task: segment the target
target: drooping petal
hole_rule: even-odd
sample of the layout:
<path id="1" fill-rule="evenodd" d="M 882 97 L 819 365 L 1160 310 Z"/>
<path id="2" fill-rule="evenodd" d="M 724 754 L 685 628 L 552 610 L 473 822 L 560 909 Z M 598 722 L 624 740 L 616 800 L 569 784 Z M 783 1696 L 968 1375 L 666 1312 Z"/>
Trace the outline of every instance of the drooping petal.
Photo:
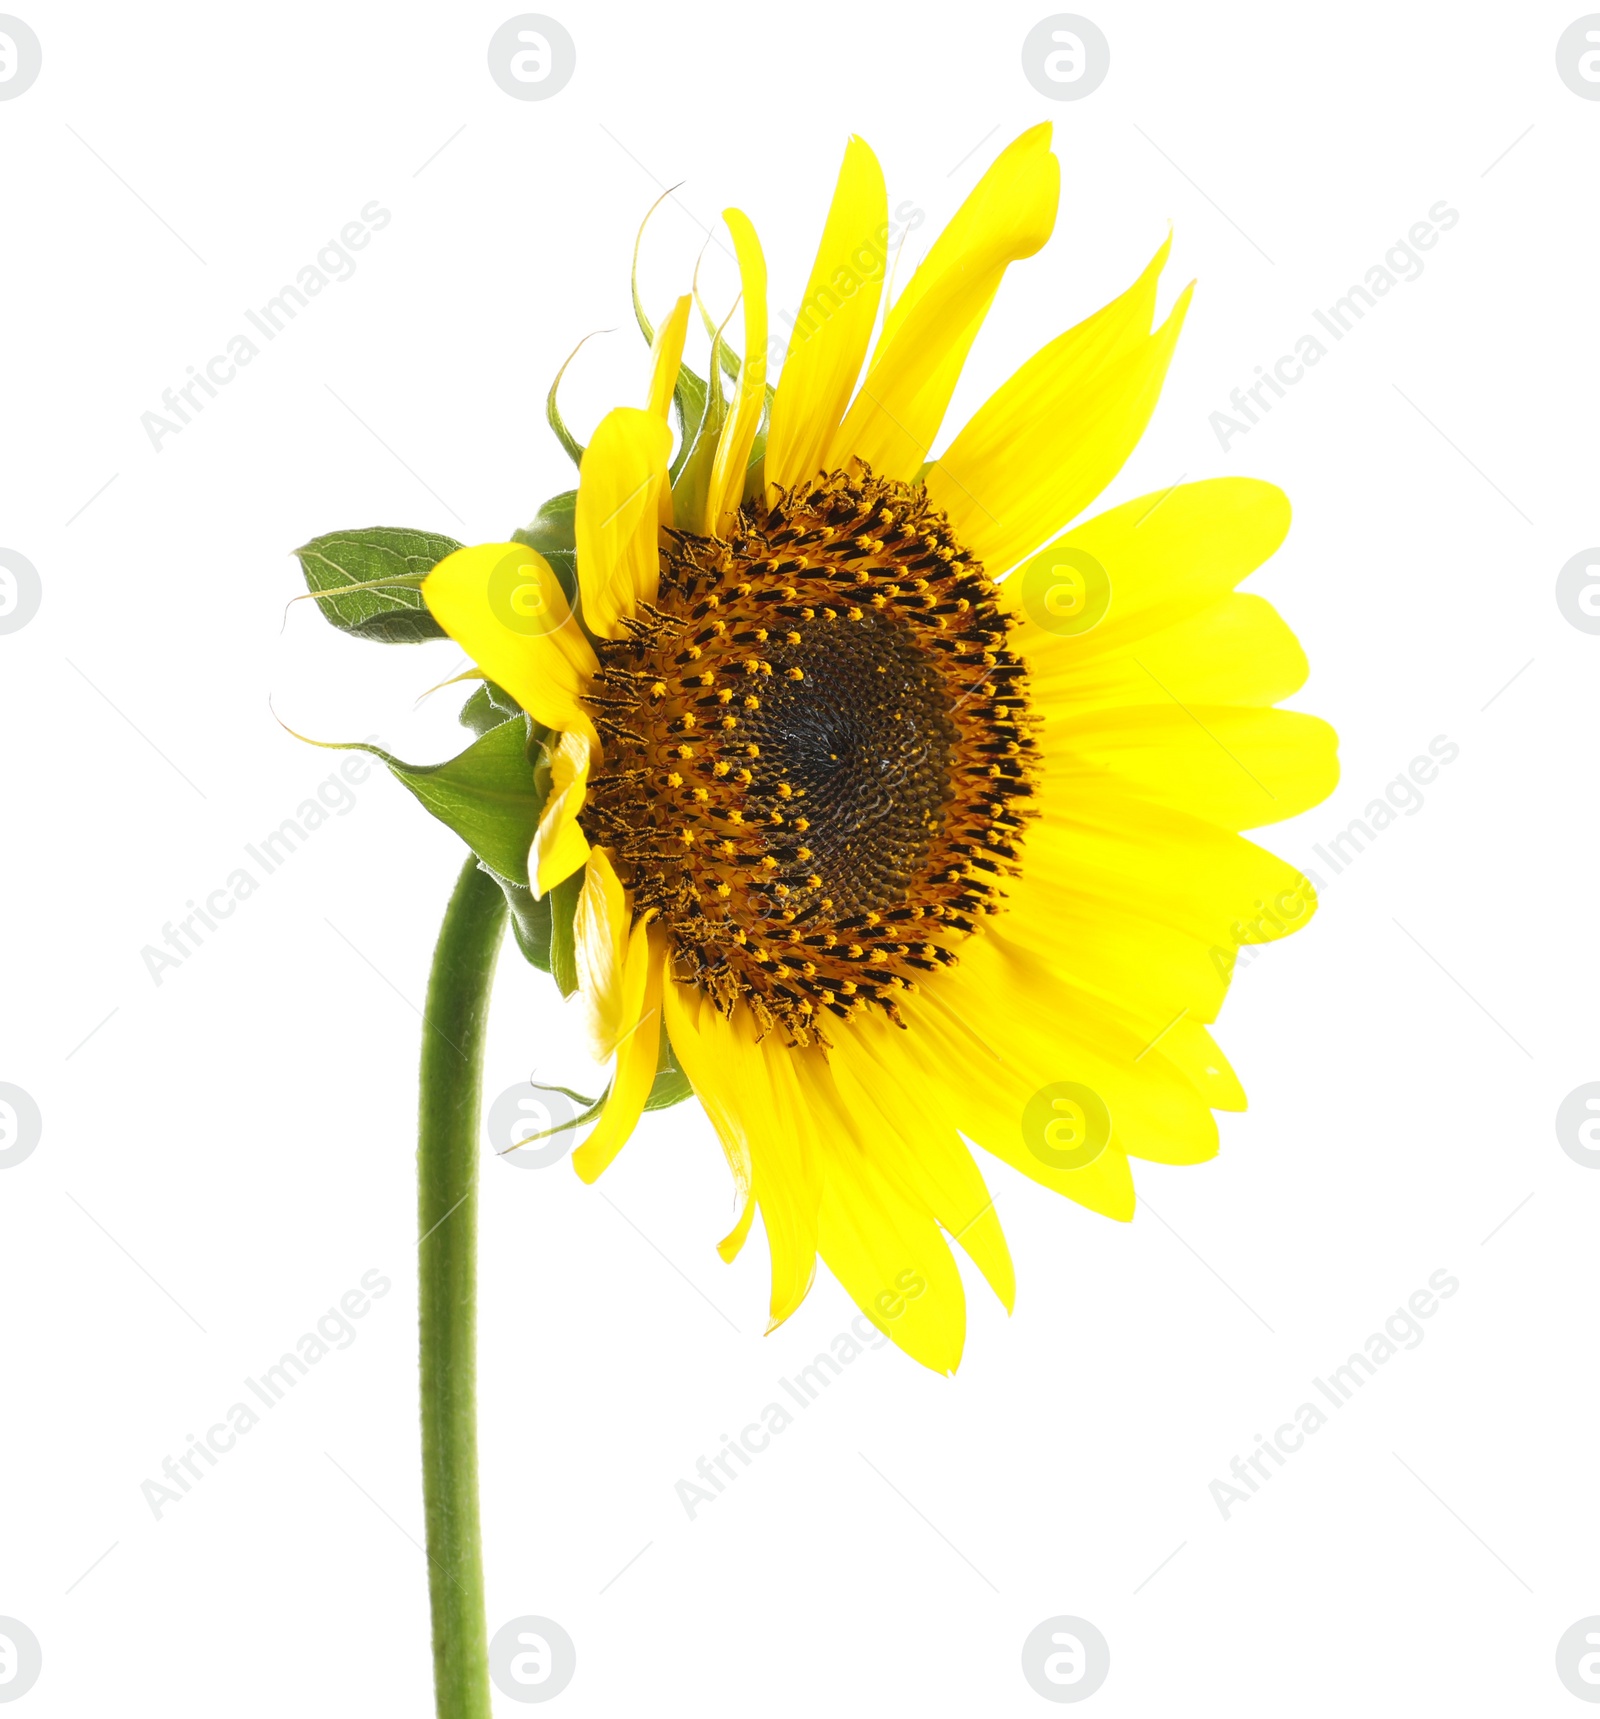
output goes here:
<path id="1" fill-rule="evenodd" d="M 620 616 L 633 614 L 640 600 L 653 601 L 659 580 L 658 531 L 661 514 L 660 489 L 666 483 L 672 433 L 664 418 L 643 409 L 618 407 L 603 417 L 583 456 L 575 513 L 575 530 L 584 623 L 602 639 L 615 636 Z"/>
<path id="2" fill-rule="evenodd" d="M 610 1060 L 622 1035 L 636 1024 L 643 981 L 642 963 L 637 974 L 629 970 L 631 905 L 605 848 L 591 850 L 572 925 L 579 999 L 593 1061 L 603 1064 Z"/>
<path id="3" fill-rule="evenodd" d="M 767 281 L 765 260 L 754 228 L 742 211 L 730 207 L 722 213 L 733 239 L 740 272 L 744 335 L 743 354 L 732 411 L 723 428 L 712 467 L 707 503 L 705 529 L 708 535 L 724 535 L 742 499 L 746 472 L 765 404 L 767 352 Z"/>
<path id="4" fill-rule="evenodd" d="M 541 897 L 586 863 L 591 850 L 577 819 L 585 803 L 593 747 L 584 734 L 571 729 L 560 737 L 551 761 L 551 786 L 535 837 L 530 860 L 530 876 L 535 897 Z"/>
<path id="5" fill-rule="evenodd" d="M 1029 1107 L 1060 1082 L 1085 1087 L 1102 1102 L 1110 1122 L 1105 1151 L 1175 1163 L 1198 1163 L 1216 1154 L 1219 1135 L 1207 1096 L 1162 1049 L 1181 1016 L 1175 1007 L 1166 1021 L 1129 1011 L 1077 989 L 1035 952 L 1013 938 L 998 933 L 974 940 L 951 984 L 941 988 L 941 1002 L 982 1030 L 984 1000 L 1000 992 L 1018 998 L 1019 1005 L 1005 1035 L 1004 1053 L 1026 1078 L 1021 1094 L 1013 1094 L 1010 1128 L 993 1143 L 980 1135 L 980 1143 L 1004 1155 L 1030 1175 L 1029 1162 L 1049 1161 L 1042 1132 Z"/>
<path id="6" fill-rule="evenodd" d="M 627 1142 L 638 1123 L 655 1078 L 659 1056 L 662 1015 L 662 992 L 666 955 L 665 936 L 643 918 L 630 931 L 622 988 L 622 1011 L 618 1021 L 628 1021 L 615 1045 L 616 1060 L 609 1097 L 594 1130 L 573 1154 L 574 1169 L 585 1182 L 593 1182 L 606 1169 Z"/>
<path id="7" fill-rule="evenodd" d="M 886 194 L 881 167 L 871 149 L 858 137 L 850 138 L 818 250 L 793 327 L 773 403 L 766 452 L 766 482 L 788 487 L 811 478 L 822 469 L 826 450 L 838 428 L 861 371 L 883 287 L 888 227 Z"/>
<path id="8" fill-rule="evenodd" d="M 740 1253 L 752 1227 L 757 1205 L 746 1187 L 739 1187 L 738 1192 L 742 1202 L 739 1215 L 732 1230 L 717 1243 L 717 1251 L 726 1263 L 731 1263 Z"/>
<path id="9" fill-rule="evenodd" d="M 749 1187 L 762 1217 L 771 1257 L 771 1324 L 775 1327 L 792 1314 L 806 1295 L 815 1270 L 822 1177 L 814 1131 L 799 1128 L 782 1066 L 760 1040 L 748 1010 L 741 1008 L 725 1018 L 692 986 L 669 982 L 663 994 L 667 1031 L 677 1057 L 716 1130 L 737 1181 Z"/>
<path id="10" fill-rule="evenodd" d="M 833 1052 L 772 1045 L 756 1038 L 748 1012 L 740 1005 L 727 1020 L 686 986 L 668 985 L 668 1033 L 737 1170 L 750 1177 L 751 1199 L 723 1251 L 730 1258 L 744 1239 L 752 1203 L 761 1209 L 773 1254 L 773 1323 L 787 1317 L 809 1285 L 812 1259 L 818 1252 L 869 1320 L 908 1353 L 937 1371 L 951 1372 L 959 1361 L 965 1326 L 965 1299 L 943 1232 L 951 1233 L 971 1254 L 1009 1309 L 1014 1295 L 1014 1275 L 992 1204 L 974 1164 L 949 1124 L 914 1095 L 917 1071 L 894 1037 L 855 1038 L 853 1029 Z"/>
<path id="11" fill-rule="evenodd" d="M 1106 487 L 1132 452 L 1153 413 L 1193 289 L 1186 287 L 1161 329 L 1149 334 L 1157 278 L 1171 242 L 1166 243 L 1128 292 L 1042 349 L 990 397 L 926 474 L 929 496 L 948 513 L 955 533 L 995 577 L 1004 572 L 1078 514 Z"/>
<path id="12" fill-rule="evenodd" d="M 979 1169 L 955 1131 L 953 1119 L 932 1106 L 914 1052 L 904 1033 L 882 1017 L 858 1020 L 836 1040 L 830 1059 L 841 1096 L 852 1115 L 870 1119 L 875 1148 L 892 1178 L 916 1197 L 947 1233 L 965 1249 L 1009 1312 L 1015 1303 L 1015 1275 L 1003 1231 Z"/>
<path id="13" fill-rule="evenodd" d="M 799 1127 L 811 1131 L 824 1168 L 817 1246 L 823 1260 L 868 1319 L 906 1353 L 938 1373 L 953 1373 L 960 1361 L 965 1335 L 965 1294 L 951 1254 L 932 1213 L 889 1175 L 880 1148 L 881 1133 L 871 1117 L 849 1110 L 840 1097 L 827 1064 L 814 1048 L 789 1063 Z"/>
<path id="14" fill-rule="evenodd" d="M 1047 1007 L 1038 997 L 985 989 L 971 980 L 970 956 L 987 941 L 981 935 L 963 946 L 962 963 L 901 1007 L 919 1055 L 922 1078 L 931 1098 L 978 1144 L 1034 1180 L 1103 1215 L 1127 1221 L 1133 1214 L 1135 1194 L 1125 1152 L 1113 1141 L 1087 1162 L 1066 1167 L 1046 1160 L 1031 1148 L 1023 1127 L 1029 1101 L 1051 1082 L 1077 1079 L 1076 1066 L 1055 1043 L 1042 1050 L 1034 1036 L 1019 1041 L 996 1026 L 995 996 L 1006 997 L 1006 1022 Z"/>
<path id="15" fill-rule="evenodd" d="M 1025 132 L 998 157 L 937 240 L 902 295 L 888 313 L 862 388 L 830 445 L 824 465 L 842 470 L 853 456 L 866 461 L 878 475 L 910 482 L 928 456 L 968 353 L 1009 264 L 1037 253 L 1053 230 L 1059 194 L 1059 166 L 1050 149 L 1049 124 Z"/>
<path id="16" fill-rule="evenodd" d="M 592 648 L 575 620 L 556 574 L 540 554 L 516 543 L 483 544 L 455 551 L 429 571 L 421 590 L 431 615 L 489 678 L 501 686 L 539 722 L 553 729 L 575 728 L 593 737 L 593 726 L 578 700 L 585 683 L 598 666 Z"/>

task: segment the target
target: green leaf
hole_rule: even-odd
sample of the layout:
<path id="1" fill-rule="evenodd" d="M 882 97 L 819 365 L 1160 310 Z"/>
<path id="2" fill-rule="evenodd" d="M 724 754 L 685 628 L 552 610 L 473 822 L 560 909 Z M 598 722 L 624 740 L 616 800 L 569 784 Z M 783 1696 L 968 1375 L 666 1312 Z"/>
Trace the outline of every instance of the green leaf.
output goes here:
<path id="1" fill-rule="evenodd" d="M 520 706 L 495 683 L 485 680 L 473 692 L 459 714 L 459 722 L 479 737 L 522 714 Z"/>
<path id="2" fill-rule="evenodd" d="M 523 716 L 490 729 L 457 757 L 436 765 L 407 765 L 379 747 L 364 743 L 347 743 L 341 749 L 360 749 L 380 758 L 429 812 L 461 836 L 487 869 L 512 884 L 528 887 L 527 859 L 543 805 L 529 756 L 530 722 Z"/>
<path id="3" fill-rule="evenodd" d="M 318 607 L 333 625 L 353 635 L 386 643 L 412 643 L 446 636 L 426 608 L 419 589 L 398 585 L 392 588 L 370 589 L 377 582 L 407 580 L 417 584 L 436 564 L 462 546 L 446 535 L 396 528 L 375 527 L 322 535 L 296 550 L 309 591 L 318 597 Z M 344 596 L 320 595 L 344 589 Z"/>

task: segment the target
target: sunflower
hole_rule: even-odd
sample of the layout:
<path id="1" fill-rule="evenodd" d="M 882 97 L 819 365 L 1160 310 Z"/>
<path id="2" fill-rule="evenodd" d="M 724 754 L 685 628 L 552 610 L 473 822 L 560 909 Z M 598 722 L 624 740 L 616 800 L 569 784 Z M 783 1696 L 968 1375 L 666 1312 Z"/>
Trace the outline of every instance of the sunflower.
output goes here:
<path id="1" fill-rule="evenodd" d="M 744 362 L 714 341 L 707 383 L 682 367 L 690 296 L 655 331 L 647 403 L 611 410 L 580 457 L 574 598 L 547 559 L 514 542 L 459 549 L 430 572 L 422 596 L 440 626 L 545 729 L 549 788 L 529 863 L 536 893 L 574 889 L 577 985 L 595 1056 L 613 1069 L 603 1112 L 572 1160 L 586 1182 L 601 1175 L 632 1134 L 660 1068 L 680 1068 L 714 1124 L 743 1205 L 719 1252 L 732 1260 L 759 1210 L 770 1250 L 773 1325 L 801 1304 L 820 1257 L 871 1322 L 930 1369 L 953 1371 L 964 1346 L 965 1295 L 947 1238 L 961 1246 L 1009 1311 L 1014 1266 L 970 1141 L 1086 1208 L 1125 1221 L 1135 1210 L 1130 1158 L 1189 1165 L 1216 1154 L 1215 1110 L 1243 1109 L 1243 1091 L 1210 1034 L 1239 949 L 1304 925 L 1315 904 L 1305 877 L 1238 833 L 1313 806 L 1336 782 L 1335 734 L 1315 717 L 1272 707 L 1302 684 L 1307 663 L 1292 633 L 1265 600 L 1233 589 L 1283 541 L 1290 508 L 1275 486 L 1239 477 L 1181 484 L 1070 525 L 1120 470 L 1150 418 L 1189 302 L 1189 288 L 1154 326 L 1167 241 L 1126 292 L 1023 363 L 929 463 L 957 379 L 1009 265 L 1041 250 L 1055 225 L 1060 175 L 1046 126 L 1025 132 L 995 160 L 880 321 L 887 211 L 882 169 L 861 140 L 850 141 L 780 379 L 767 388 L 767 269 L 747 216 L 725 211 L 740 271 Z M 668 412 L 694 399 L 676 459 Z"/>

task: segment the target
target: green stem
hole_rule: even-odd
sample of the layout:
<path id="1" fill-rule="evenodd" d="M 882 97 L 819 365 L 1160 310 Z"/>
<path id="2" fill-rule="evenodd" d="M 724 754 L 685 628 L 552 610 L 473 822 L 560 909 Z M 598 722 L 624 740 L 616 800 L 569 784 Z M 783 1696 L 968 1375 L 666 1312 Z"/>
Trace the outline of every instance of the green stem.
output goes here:
<path id="1" fill-rule="evenodd" d="M 482 1061 L 491 984 L 506 919 L 505 897 L 498 884 L 468 856 L 441 924 L 430 976 L 421 1055 L 418 1165 L 421 1413 L 423 1473 L 436 1700 L 438 1719 L 491 1719 L 478 1494 L 475 1382 L 478 1131 Z"/>

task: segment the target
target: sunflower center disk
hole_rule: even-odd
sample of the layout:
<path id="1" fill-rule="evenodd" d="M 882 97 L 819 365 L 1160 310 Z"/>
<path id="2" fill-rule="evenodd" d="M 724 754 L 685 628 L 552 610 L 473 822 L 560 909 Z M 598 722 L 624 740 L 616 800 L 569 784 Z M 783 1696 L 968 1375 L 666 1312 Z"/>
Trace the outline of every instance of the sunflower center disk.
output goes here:
<path id="1" fill-rule="evenodd" d="M 827 1043 L 825 1016 L 846 1020 L 875 1004 L 897 1020 L 896 995 L 956 958 L 954 946 L 999 906 L 1002 879 L 1015 869 L 1033 751 L 1020 661 L 1005 645 L 1008 622 L 982 569 L 964 553 L 922 491 L 857 468 L 745 506 L 728 541 L 674 532 L 663 550 L 659 596 L 599 649 L 601 666 L 588 698 L 606 749 L 581 820 L 591 840 L 612 849 L 637 911 L 653 908 L 674 942 L 676 977 L 700 985 L 725 1012 L 745 998 L 764 1031 L 778 1024 L 792 1044 Z"/>

